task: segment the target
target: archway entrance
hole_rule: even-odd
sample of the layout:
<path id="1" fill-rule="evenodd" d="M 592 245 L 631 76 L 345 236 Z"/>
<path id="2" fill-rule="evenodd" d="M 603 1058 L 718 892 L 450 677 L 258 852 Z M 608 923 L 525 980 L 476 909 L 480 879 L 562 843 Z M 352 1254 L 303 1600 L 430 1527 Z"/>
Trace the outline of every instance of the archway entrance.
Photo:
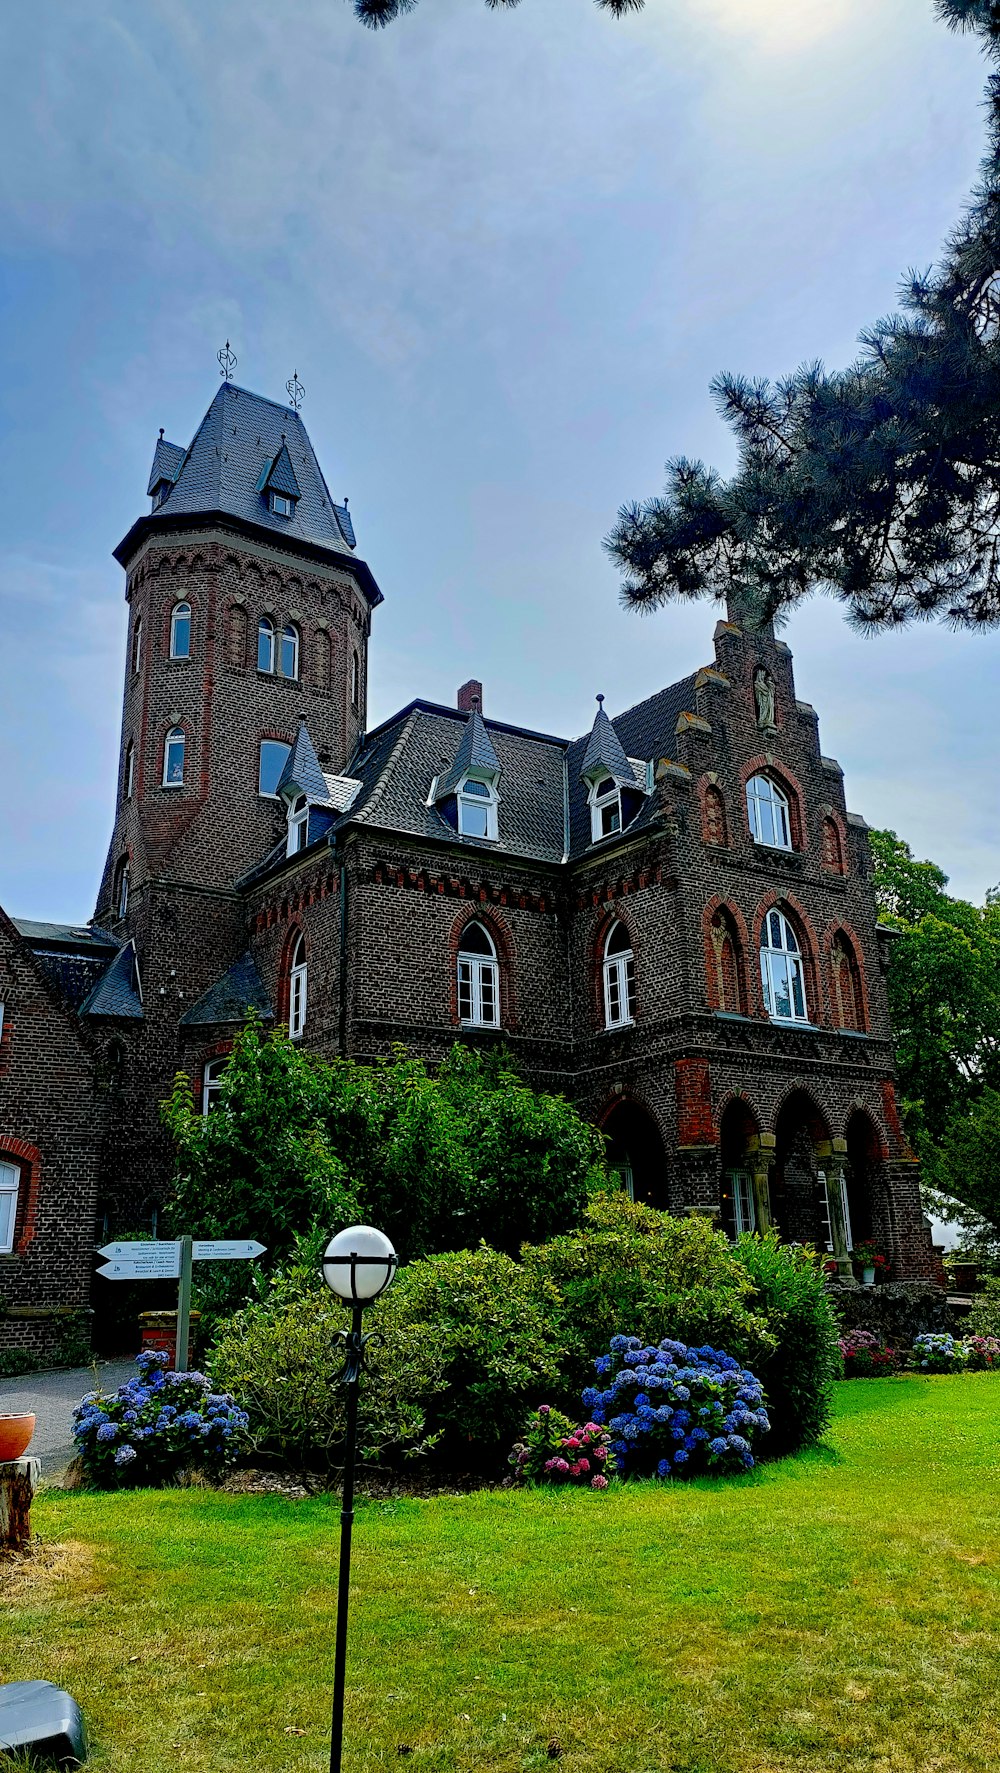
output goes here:
<path id="1" fill-rule="evenodd" d="M 636 1102 L 622 1101 L 610 1110 L 601 1123 L 601 1129 L 608 1140 L 608 1168 L 618 1176 L 623 1188 L 633 1200 L 664 1210 L 667 1203 L 666 1168 L 663 1144 L 652 1116 Z"/>
<path id="2" fill-rule="evenodd" d="M 739 1099 L 727 1103 L 720 1119 L 721 1211 L 722 1228 L 732 1240 L 745 1232 L 758 1229 L 753 1180 L 754 1166 L 760 1161 L 756 1154 L 759 1138 L 759 1127 L 748 1105 Z"/>
<path id="3" fill-rule="evenodd" d="M 771 1190 L 772 1215 L 782 1240 L 791 1243 L 811 1243 L 820 1251 L 833 1251 L 825 1167 L 818 1148 L 830 1149 L 830 1132 L 824 1117 L 811 1098 L 804 1091 L 796 1091 L 784 1102 L 775 1125 L 776 1145 Z"/>

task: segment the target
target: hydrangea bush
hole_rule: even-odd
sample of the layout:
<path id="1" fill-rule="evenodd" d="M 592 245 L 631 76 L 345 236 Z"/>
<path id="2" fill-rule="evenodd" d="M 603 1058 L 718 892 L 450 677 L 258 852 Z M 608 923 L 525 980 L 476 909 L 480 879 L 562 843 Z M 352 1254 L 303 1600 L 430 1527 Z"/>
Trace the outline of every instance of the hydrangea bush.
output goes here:
<path id="1" fill-rule="evenodd" d="M 608 1430 L 594 1421 L 575 1427 L 568 1417 L 547 1405 L 542 1405 L 529 1418 L 522 1441 L 515 1444 L 508 1462 L 513 1469 L 509 1483 L 582 1485 L 597 1490 L 607 1489 L 610 1475 L 614 1473 L 615 1465 L 610 1446 L 611 1437 Z"/>
<path id="2" fill-rule="evenodd" d="M 1000 1338 L 993 1336 L 974 1335 L 965 1339 L 964 1344 L 967 1366 L 973 1371 L 993 1371 L 1000 1370 Z"/>
<path id="3" fill-rule="evenodd" d="M 200 1373 L 166 1371 L 170 1356 L 146 1351 L 136 1358 L 137 1374 L 109 1396 L 90 1391 L 74 1412 L 73 1432 L 82 1466 L 89 1477 L 102 1487 L 151 1486 L 172 1482 L 183 1468 L 197 1467 L 216 1477 L 236 1460 L 244 1442 L 248 1418 L 227 1393 L 213 1393 L 208 1379 Z"/>
<path id="4" fill-rule="evenodd" d="M 761 1381 L 729 1355 L 706 1345 L 695 1349 L 670 1339 L 645 1347 L 637 1336 L 614 1335 L 609 1354 L 599 1357 L 594 1366 L 605 1388 L 587 1388 L 582 1397 L 594 1423 L 609 1428 L 616 1467 L 622 1476 L 692 1477 L 710 1472 L 722 1474 L 753 1468 L 755 1441 L 770 1428 Z"/>
<path id="5" fill-rule="evenodd" d="M 848 1331 L 840 1338 L 838 1343 L 843 1363 L 844 1378 L 883 1376 L 897 1371 L 900 1365 L 900 1355 L 873 1332 L 857 1329 Z"/>
<path id="6" fill-rule="evenodd" d="M 911 1360 L 916 1369 L 930 1373 L 953 1373 L 963 1371 L 967 1363 L 965 1346 L 947 1333 L 928 1332 L 918 1336 L 914 1341 Z"/>

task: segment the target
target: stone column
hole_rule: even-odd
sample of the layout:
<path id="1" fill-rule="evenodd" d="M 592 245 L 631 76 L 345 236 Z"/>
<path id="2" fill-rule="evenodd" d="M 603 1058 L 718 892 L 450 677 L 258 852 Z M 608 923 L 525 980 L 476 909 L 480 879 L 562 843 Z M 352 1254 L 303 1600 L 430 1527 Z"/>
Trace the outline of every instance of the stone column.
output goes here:
<path id="1" fill-rule="evenodd" d="M 762 1133 L 750 1141 L 749 1157 L 753 1184 L 757 1232 L 763 1235 L 773 1224 L 770 1199 L 770 1173 L 776 1158 L 776 1136 L 771 1133 Z"/>
<path id="2" fill-rule="evenodd" d="M 837 1272 L 837 1284 L 842 1287 L 856 1287 L 858 1283 L 853 1271 L 848 1242 L 847 1229 L 843 1207 L 842 1185 L 847 1157 L 847 1142 L 842 1137 L 817 1145 L 817 1157 L 826 1181 L 833 1251 Z"/>

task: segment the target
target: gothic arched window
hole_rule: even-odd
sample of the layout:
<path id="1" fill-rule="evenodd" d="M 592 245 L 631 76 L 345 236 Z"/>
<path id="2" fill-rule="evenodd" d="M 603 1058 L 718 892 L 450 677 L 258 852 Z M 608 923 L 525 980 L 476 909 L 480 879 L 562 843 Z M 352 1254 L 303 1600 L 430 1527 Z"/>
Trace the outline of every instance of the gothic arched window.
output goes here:
<path id="1" fill-rule="evenodd" d="M 766 916 L 763 928 L 760 953 L 761 975 L 766 1010 L 772 1020 L 809 1022 L 802 955 L 798 938 L 788 918 L 779 910 L 772 910 Z"/>
<path id="2" fill-rule="evenodd" d="M 603 963 L 603 977 L 605 1025 L 609 1029 L 629 1025 L 634 1021 L 635 1003 L 635 965 L 630 936 L 623 923 L 615 921 L 610 929 L 604 946 Z"/>
<path id="3" fill-rule="evenodd" d="M 257 671 L 273 675 L 275 667 L 275 631 L 273 621 L 266 615 L 260 618 L 258 628 Z"/>
<path id="4" fill-rule="evenodd" d="M 288 623 L 282 631 L 280 647 L 280 673 L 285 678 L 296 679 L 299 675 L 299 662 L 300 640 L 298 627 L 293 623 Z"/>
<path id="5" fill-rule="evenodd" d="M 172 610 L 170 625 L 170 658 L 175 659 L 186 659 L 190 657 L 191 630 L 191 606 L 187 601 L 177 603 Z"/>
<path id="6" fill-rule="evenodd" d="M 132 673 L 138 673 L 142 660 L 142 645 L 143 627 L 142 614 L 137 612 L 134 620 L 132 642 Z"/>
<path id="7" fill-rule="evenodd" d="M 115 872 L 114 899 L 116 915 L 122 919 L 126 916 L 129 902 L 130 878 L 129 862 L 127 857 L 123 857 L 119 862 Z"/>
<path id="8" fill-rule="evenodd" d="M 457 970 L 459 1018 L 463 1024 L 470 1026 L 499 1026 L 499 968 L 494 944 L 488 932 L 480 922 L 472 922 L 463 930 L 458 953 Z"/>
<path id="9" fill-rule="evenodd" d="M 307 1009 L 307 966 L 305 935 L 300 933 L 292 950 L 289 971 L 289 1036 L 294 1039 L 300 1038 L 304 1031 Z"/>
<path id="10" fill-rule="evenodd" d="M 186 741 L 184 731 L 179 727 L 173 727 L 167 733 L 164 744 L 162 784 L 167 787 L 182 787 L 184 783 L 184 772 Z"/>
<path id="11" fill-rule="evenodd" d="M 126 801 L 132 797 L 134 786 L 134 743 L 130 740 L 126 748 L 123 772 L 123 781 L 122 798 Z"/>
<path id="12" fill-rule="evenodd" d="M 703 808 L 703 833 L 705 842 L 717 846 L 725 846 L 728 842 L 725 803 L 720 789 L 712 783 L 705 788 Z"/>
<path id="13" fill-rule="evenodd" d="M 747 805 L 750 828 L 754 841 L 762 845 L 788 850 L 792 849 L 789 801 L 786 795 L 770 777 L 758 774 L 750 778 L 747 784 Z"/>
<path id="14" fill-rule="evenodd" d="M 710 979 L 710 1003 L 714 996 L 716 1009 L 735 1014 L 746 1014 L 746 1007 L 738 936 L 731 918 L 723 908 L 713 915 L 710 926 L 712 975 Z"/>

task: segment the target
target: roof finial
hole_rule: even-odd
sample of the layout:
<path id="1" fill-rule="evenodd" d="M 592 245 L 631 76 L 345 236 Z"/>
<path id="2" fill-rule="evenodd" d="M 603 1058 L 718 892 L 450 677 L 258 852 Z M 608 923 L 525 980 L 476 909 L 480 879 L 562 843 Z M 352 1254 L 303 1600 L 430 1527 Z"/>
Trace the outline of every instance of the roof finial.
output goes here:
<path id="1" fill-rule="evenodd" d="M 597 693 L 596 699 L 599 705 L 599 707 L 603 712 L 603 704 L 606 697 L 601 693 Z"/>
<path id="2" fill-rule="evenodd" d="M 231 350 L 228 338 L 224 348 L 217 353 L 217 358 L 220 365 L 220 374 L 225 382 L 231 381 L 233 373 L 238 361 L 237 357 Z"/>
<path id="3" fill-rule="evenodd" d="M 162 440 L 164 436 L 164 427 L 159 427 L 159 438 Z"/>
<path id="4" fill-rule="evenodd" d="M 291 406 L 297 413 L 301 405 L 305 392 L 304 386 L 300 381 L 297 375 L 297 371 L 293 371 L 293 376 L 285 383 Z"/>

